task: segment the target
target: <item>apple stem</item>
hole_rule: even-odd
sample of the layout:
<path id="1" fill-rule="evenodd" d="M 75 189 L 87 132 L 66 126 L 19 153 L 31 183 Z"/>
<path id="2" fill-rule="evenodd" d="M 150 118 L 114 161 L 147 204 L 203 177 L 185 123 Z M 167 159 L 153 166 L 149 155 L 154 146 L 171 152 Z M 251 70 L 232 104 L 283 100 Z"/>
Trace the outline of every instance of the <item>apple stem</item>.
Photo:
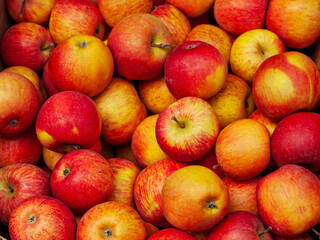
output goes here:
<path id="1" fill-rule="evenodd" d="M 178 123 L 178 125 L 182 128 L 186 127 L 185 126 L 183 123 L 179 122 L 175 116 L 173 116 L 172 115 L 171 120 L 173 120 Z"/>
<path id="2" fill-rule="evenodd" d="M 212 168 L 215 170 L 219 167 L 219 164 L 216 164 L 215 166 L 214 164 Z"/>
<path id="3" fill-rule="evenodd" d="M 257 235 L 259 236 L 259 237 L 266 233 L 271 231 L 272 229 L 272 228 L 270 225 L 265 231 Z"/>
<path id="4" fill-rule="evenodd" d="M 1 236 L 0 235 L 0 240 L 7 240 L 7 239 Z"/>
<path id="5" fill-rule="evenodd" d="M 19 11 L 19 16 L 22 17 L 23 16 L 23 12 L 26 1 L 27 0 L 23 0 L 20 12 Z"/>
<path id="6" fill-rule="evenodd" d="M 168 43 L 166 44 L 162 43 L 158 44 L 156 43 L 152 43 L 151 46 L 154 47 L 158 47 L 162 49 L 164 49 L 164 48 L 169 46 L 174 47 L 174 45 Z"/>
<path id="7" fill-rule="evenodd" d="M 316 230 L 314 228 L 310 229 L 312 230 L 314 234 L 318 237 L 319 240 L 320 238 L 320 233 Z"/>
<path id="8" fill-rule="evenodd" d="M 45 47 L 41 47 L 40 49 L 41 51 L 49 49 L 51 49 L 54 45 L 55 44 L 51 43 L 49 45 Z"/>
<path id="9" fill-rule="evenodd" d="M 16 127 L 18 124 L 18 120 L 14 119 L 9 122 L 11 123 L 9 123 L 11 127 Z"/>

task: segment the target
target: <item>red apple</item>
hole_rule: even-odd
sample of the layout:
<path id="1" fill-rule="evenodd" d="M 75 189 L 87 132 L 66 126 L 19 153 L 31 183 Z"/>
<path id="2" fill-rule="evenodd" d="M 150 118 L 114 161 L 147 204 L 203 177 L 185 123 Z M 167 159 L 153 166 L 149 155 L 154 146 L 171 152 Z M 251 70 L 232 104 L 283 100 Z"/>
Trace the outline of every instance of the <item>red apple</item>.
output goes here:
<path id="1" fill-rule="evenodd" d="M 38 167 L 32 164 L 22 163 L 17 163 L 0 168 L 0 222 L 5 225 L 7 225 L 12 211 L 24 200 L 28 198 L 33 196 L 44 195 L 51 196 L 50 185 L 50 177 L 45 171 Z"/>
<path id="2" fill-rule="evenodd" d="M 108 200 L 113 190 L 114 180 L 114 175 L 111 167 L 107 160 L 99 154 L 91 150 L 81 149 L 67 153 L 59 160 L 54 169 L 51 176 L 50 184 L 53 196 L 63 202 L 73 210 L 76 214 L 83 214 L 92 207 Z"/>
<path id="3" fill-rule="evenodd" d="M 47 62 L 44 67 L 44 69 L 42 75 L 42 79 L 44 87 L 48 95 L 51 96 L 59 92 L 55 87 L 50 79 L 48 71 L 48 62 Z"/>
<path id="4" fill-rule="evenodd" d="M 193 18 L 198 17 L 208 11 L 212 6 L 214 2 L 214 0 L 196 0 L 198 1 L 188 0 L 183 1 L 179 0 L 167 0 L 168 3 L 178 8 L 182 11 L 183 11 L 185 15 L 189 18 Z"/>
<path id="5" fill-rule="evenodd" d="M 174 228 L 165 228 L 167 229 L 163 229 L 155 233 L 148 238 L 148 240 L 196 240 L 196 238 L 189 234 L 184 231 Z"/>
<path id="6" fill-rule="evenodd" d="M 11 214 L 9 222 L 9 232 L 11 240 L 22 240 L 33 239 L 50 240 L 54 239 L 59 240 L 74 240 L 76 233 L 76 220 L 71 210 L 64 204 L 60 201 L 54 198 L 46 196 L 35 196 L 27 199 L 17 206 Z"/>
<path id="7" fill-rule="evenodd" d="M 186 42 L 176 47 L 169 55 L 165 63 L 164 74 L 168 88 L 172 95 L 178 99 L 183 97 L 192 96 L 207 99 L 215 95 L 223 86 L 227 78 L 228 68 L 223 56 L 217 49 L 210 44 L 202 41 L 189 41 L 191 42 Z"/>
<path id="8" fill-rule="evenodd" d="M 200 98 L 194 97 L 186 97 L 176 101 L 164 109 L 160 114 L 157 120 L 156 127 L 156 138 L 161 149 L 173 159 L 185 162 L 189 162 L 194 161 L 205 155 L 213 146 L 219 133 L 219 125 L 218 118 L 214 110 L 208 102 Z"/>

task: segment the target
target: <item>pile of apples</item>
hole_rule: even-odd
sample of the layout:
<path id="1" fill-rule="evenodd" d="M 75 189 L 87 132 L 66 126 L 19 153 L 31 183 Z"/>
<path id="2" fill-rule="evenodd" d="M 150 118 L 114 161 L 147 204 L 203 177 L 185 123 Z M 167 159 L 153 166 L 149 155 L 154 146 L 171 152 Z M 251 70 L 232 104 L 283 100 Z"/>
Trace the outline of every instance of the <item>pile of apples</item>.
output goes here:
<path id="1" fill-rule="evenodd" d="M 0 43 L 0 54 L 4 66 L 0 74 L 0 239 L 25 240 L 29 239 L 46 240 L 145 240 L 251 240 L 320 239 L 320 114 L 320 77 L 318 57 L 320 50 L 320 0 L 51 0 L 6 0 L 6 12 L 12 23 L 4 33 Z"/>

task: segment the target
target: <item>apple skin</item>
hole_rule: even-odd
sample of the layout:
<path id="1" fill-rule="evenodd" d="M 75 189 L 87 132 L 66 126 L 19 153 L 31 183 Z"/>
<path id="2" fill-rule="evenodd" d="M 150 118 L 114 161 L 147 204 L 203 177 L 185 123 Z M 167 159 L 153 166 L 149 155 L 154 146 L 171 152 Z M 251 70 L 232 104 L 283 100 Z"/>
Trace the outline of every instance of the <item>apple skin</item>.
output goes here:
<path id="1" fill-rule="evenodd" d="M 164 74 L 168 88 L 172 95 L 178 99 L 185 97 L 192 96 L 207 99 L 215 95 L 223 86 L 227 78 L 228 68 L 223 56 L 215 47 L 208 43 L 201 41 L 190 41 L 182 44 L 173 49 L 167 58 L 164 69 Z"/>
<path id="2" fill-rule="evenodd" d="M 224 128 L 231 123 L 237 120 L 241 119 L 248 118 L 255 109 L 255 105 L 251 89 L 250 87 L 244 80 L 237 76 L 232 74 L 228 74 L 227 79 L 224 85 L 221 90 L 207 101 L 213 108 L 218 116 L 220 129 Z"/>
<path id="3" fill-rule="evenodd" d="M 60 44 L 64 40 L 76 35 L 89 35 L 94 36 L 102 40 L 105 34 L 105 24 L 98 8 L 95 4 L 89 1 L 85 0 L 59 0 L 53 7 L 49 21 L 49 30 L 51 35 L 53 39 L 56 44 Z"/>
<path id="4" fill-rule="evenodd" d="M 127 79 L 136 80 L 144 80 L 151 79 L 160 75 L 163 71 L 165 62 L 168 55 L 172 49 L 173 41 L 169 31 L 163 22 L 153 15 L 145 13 L 135 13 L 123 18 L 111 31 L 108 38 L 107 45 L 111 51 L 114 59 L 116 72 Z M 160 47 L 159 44 L 165 44 L 166 47 Z"/>
<path id="5" fill-rule="evenodd" d="M 154 7 L 162 5 L 162 4 L 166 4 L 166 0 L 152 0 L 153 4 Z"/>
<path id="6" fill-rule="evenodd" d="M 225 175 L 233 180 L 247 180 L 260 174 L 267 166 L 270 160 L 271 151 L 270 146 L 270 137 L 269 132 L 263 124 L 251 119 L 241 119 L 233 122 L 223 129 L 218 136 L 215 147 L 217 160 L 222 171 Z"/>
<path id="7" fill-rule="evenodd" d="M 320 114 L 312 112 L 298 112 L 289 115 L 282 119 L 278 124 L 272 136 L 271 143 L 272 155 L 275 162 L 278 167 L 288 164 L 295 164 L 303 166 L 313 172 L 320 171 L 320 148 L 319 150 L 320 140 L 319 132 L 320 130 Z"/>
<path id="8" fill-rule="evenodd" d="M 98 7 L 101 13 L 104 20 L 107 24 L 109 26 L 112 28 L 125 17 L 132 14 L 137 13 L 150 13 L 152 9 L 153 5 L 152 0 L 133 0 L 129 1 L 125 0 L 97 0 Z"/>
<path id="9" fill-rule="evenodd" d="M 273 240 L 272 235 L 268 232 L 262 233 L 267 230 L 260 218 L 253 214 L 249 212 L 245 211 L 237 211 L 227 214 L 225 217 L 220 223 L 213 228 L 209 235 L 208 240 L 221 240 L 225 239 L 232 240 L 244 239 L 249 240 Z"/>
<path id="10" fill-rule="evenodd" d="M 265 116 L 257 109 L 249 116 L 249 119 L 252 119 L 257 121 L 261 123 L 267 128 L 269 132 L 271 137 L 272 137 L 274 131 L 278 123 L 278 122 L 273 121 Z"/>
<path id="11" fill-rule="evenodd" d="M 97 205 L 93 207 L 84 214 L 80 220 L 77 230 L 76 239 L 79 240 L 105 240 L 107 236 L 107 238 L 114 238 L 115 235 L 117 240 L 122 240 L 134 239 L 137 240 L 145 240 L 146 236 L 146 231 L 143 220 L 142 220 L 137 211 L 130 207 L 125 204 L 112 201 L 108 201 Z"/>
<path id="12" fill-rule="evenodd" d="M 137 126 L 132 135 L 131 142 L 131 148 L 132 152 L 140 167 L 144 168 L 158 161 L 169 157 L 160 147 L 157 141 L 155 132 L 157 120 L 160 114 L 152 115 L 147 117 Z"/>
<path id="13" fill-rule="evenodd" d="M 193 18 L 198 17 L 208 11 L 212 6 L 214 2 L 214 0 L 199 0 L 195 1 L 191 0 L 182 1 L 178 0 L 167 0 L 168 3 L 176 7 L 182 11 L 188 18 Z"/>
<path id="14" fill-rule="evenodd" d="M 155 233 L 148 238 L 148 240 L 196 240 L 196 238 L 189 234 L 184 231 L 174 228 L 165 228 L 167 229 L 163 229 Z"/>
<path id="15" fill-rule="evenodd" d="M 8 12 L 12 18 L 15 22 L 31 22 L 46 26 L 48 24 L 50 16 L 52 9 L 55 4 L 57 0 L 50 0 L 46 1 L 38 0 L 29 1 L 13 0 L 6 0 L 6 7 Z"/>
<path id="16" fill-rule="evenodd" d="M 194 97 L 185 97 L 176 101 L 164 109 L 159 115 L 156 125 L 156 135 L 157 141 L 161 149 L 173 159 L 184 162 L 189 162 L 197 160 L 206 154 L 213 146 L 219 133 L 219 125 L 218 118 L 214 110 L 208 102 L 200 98 Z"/>
<path id="17" fill-rule="evenodd" d="M 320 98 L 319 70 L 311 58 L 304 54 L 296 51 L 288 51 L 271 57 L 267 59 L 261 64 L 256 73 L 252 85 L 252 89 L 253 95 L 257 109 L 261 111 L 262 114 L 274 121 L 278 121 L 290 114 L 297 111 L 310 111 L 315 108 Z"/>
<path id="18" fill-rule="evenodd" d="M 92 207 L 108 200 L 113 190 L 114 180 L 114 176 L 113 171 L 108 161 L 99 154 L 91 150 L 85 149 L 79 149 L 65 154 L 57 163 L 51 175 L 50 184 L 53 196 L 63 202 L 73 210 L 77 214 L 83 214 Z"/>
<path id="19" fill-rule="evenodd" d="M 98 109 L 93 100 L 83 93 L 72 91 L 63 91 L 52 96 L 43 104 L 38 114 L 36 121 L 36 131 L 38 139 L 43 146 L 53 151 L 61 153 L 66 153 L 78 148 L 90 148 L 96 143 L 100 136 L 102 125 Z"/>
<path id="20" fill-rule="evenodd" d="M 64 204 L 60 201 L 52 197 L 46 196 L 35 196 L 27 199 L 17 206 L 12 213 L 9 220 L 9 233 L 12 240 L 18 240 L 36 239 L 49 240 L 53 239 L 62 240 L 74 240 L 76 233 L 76 220 L 71 210 Z"/>
<path id="21" fill-rule="evenodd" d="M 275 235 L 273 235 L 273 239 L 276 240 L 311 240 L 315 239 L 308 233 L 310 232 L 307 232 L 300 234 L 293 237 L 282 237 Z"/>
<path id="22" fill-rule="evenodd" d="M 213 9 L 214 17 L 220 27 L 226 31 L 232 34 L 237 36 L 247 31 L 254 29 L 258 29 L 263 28 L 265 19 L 265 15 L 267 10 L 268 0 L 239 0 L 231 1 L 215 0 Z"/>
<path id="23" fill-rule="evenodd" d="M 69 38 L 58 45 L 53 51 L 48 62 L 48 70 L 49 78 L 55 88 L 59 91 L 75 91 L 82 92 L 92 98 L 102 92 L 109 83 L 112 77 L 114 70 L 114 63 L 112 55 L 108 47 L 101 40 L 96 37 L 88 35 L 77 35 Z M 82 61 L 85 57 L 86 61 Z"/>
<path id="24" fill-rule="evenodd" d="M 47 62 L 44 67 L 44 69 L 42 75 L 42 81 L 47 94 L 50 96 L 51 96 L 59 92 L 55 87 L 50 79 L 48 71 L 48 62 Z"/>
<path id="25" fill-rule="evenodd" d="M 50 34 L 48 30 L 44 27 L 35 23 L 27 22 L 23 22 L 21 23 L 15 24 L 8 29 L 3 36 L 1 42 L 0 49 L 1 53 L 1 57 L 3 61 L 7 67 L 16 66 L 23 66 L 28 67 L 39 74 L 43 70 L 44 66 L 48 60 L 54 47 L 54 43 Z"/>
<path id="26" fill-rule="evenodd" d="M 214 226 L 223 219 L 227 212 L 230 199 L 228 189 L 222 180 L 214 172 L 203 166 L 192 165 L 181 168 L 175 171 L 167 178 L 163 186 L 161 194 L 161 203 L 163 208 L 163 212 L 165 217 L 169 223 L 178 228 L 187 231 L 199 231 L 206 230 Z"/>
<path id="27" fill-rule="evenodd" d="M 35 121 L 40 107 L 40 103 L 39 96 L 35 87 L 28 79 L 21 75 L 16 73 L 0 72 L 0 116 L 0 136 L 5 137 L 11 137 L 16 136 L 20 134 L 29 128 Z"/>
<path id="28" fill-rule="evenodd" d="M 145 221 L 144 220 L 144 225 L 146 229 L 146 239 L 147 239 L 153 234 L 158 231 L 159 231 L 159 228 L 152 224 Z"/>
<path id="29" fill-rule="evenodd" d="M 241 34 L 242 35 L 238 36 L 232 45 L 230 53 L 230 66 L 233 73 L 238 76 L 245 80 L 248 84 L 252 84 L 253 79 L 256 72 L 259 67 L 263 61 L 272 56 L 285 52 L 286 50 L 285 46 L 282 41 L 277 35 L 270 31 L 265 29 L 254 29 Z"/>
<path id="30" fill-rule="evenodd" d="M 291 237 L 303 233 L 317 224 L 320 220 L 320 180 L 310 171 L 303 167 L 293 164 L 287 164 L 263 177 L 258 183 L 257 188 L 257 205 L 262 221 L 268 226 L 272 226 L 272 232 L 283 237 Z"/>
<path id="31" fill-rule="evenodd" d="M 161 200 L 161 192 L 164 184 L 167 178 L 174 172 L 179 169 L 187 166 L 187 164 L 183 163 L 170 159 L 163 159 L 143 169 L 137 177 L 134 186 L 134 197 L 136 206 L 139 213 L 142 218 L 146 221 L 158 227 L 162 228 L 169 227 L 170 225 L 163 214 L 163 210 Z"/>
<path id="32" fill-rule="evenodd" d="M 191 29 L 191 26 L 188 19 L 179 9 L 172 5 L 168 4 L 164 4 L 157 7 L 152 10 L 151 15 L 152 15 L 158 18 L 165 24 L 169 31 L 172 37 L 174 46 L 177 46 L 185 42 L 185 40 L 187 36 Z"/>
<path id="33" fill-rule="evenodd" d="M 10 215 L 14 208 L 15 208 L 24 200 L 28 198 L 33 196 L 44 195 L 49 196 L 51 195 L 50 184 L 50 178 L 49 174 L 40 168 L 32 164 L 22 163 L 17 163 L 0 168 L 0 222 L 7 226 L 9 222 Z"/>

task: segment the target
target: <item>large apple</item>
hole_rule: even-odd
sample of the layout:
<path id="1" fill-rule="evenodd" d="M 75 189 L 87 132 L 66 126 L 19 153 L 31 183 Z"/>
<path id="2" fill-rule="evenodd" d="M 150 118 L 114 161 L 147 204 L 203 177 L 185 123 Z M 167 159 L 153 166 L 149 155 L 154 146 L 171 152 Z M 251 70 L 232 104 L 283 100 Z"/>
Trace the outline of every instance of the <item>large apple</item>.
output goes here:
<path id="1" fill-rule="evenodd" d="M 20 134 L 24 131 L 31 127 L 35 120 L 39 110 L 40 106 L 39 96 L 36 89 L 32 83 L 28 79 L 21 75 L 16 73 L 2 72 L 0 74 L 0 135 L 5 137 L 9 137 L 16 136 Z"/>
<path id="2" fill-rule="evenodd" d="M 5 33 L 1 41 L 0 49 L 1 51 L 1 57 L 3 61 L 7 67 L 14 66 L 23 66 L 28 67 L 38 73 L 42 71 L 45 65 L 49 58 L 54 47 L 54 43 L 50 34 L 48 30 L 44 27 L 35 23 L 27 22 L 23 22 L 21 23 L 15 24 L 8 29 Z"/>
<path id="3" fill-rule="evenodd" d="M 57 199 L 47 196 L 35 196 L 27 199 L 17 206 L 12 213 L 9 220 L 9 232 L 11 240 L 22 240 L 33 239 L 50 240 L 54 239 L 59 240 L 74 240 L 76 235 L 76 221 L 73 213 L 67 206 Z"/>
<path id="4" fill-rule="evenodd" d="M 93 100 L 83 93 L 72 91 L 63 91 L 52 96 L 43 104 L 38 114 L 36 121 L 36 131 L 38 139 L 43 146 L 53 151 L 64 153 L 69 152 L 75 149 L 92 147 L 98 140 L 100 136 L 102 126 L 101 125 L 101 120 L 98 109 Z"/>
<path id="5" fill-rule="evenodd" d="M 69 38 L 61 43 L 54 49 L 48 62 L 48 70 L 49 78 L 55 88 L 59 91 L 75 91 L 82 92 L 92 98 L 102 92 L 109 83 L 112 77 L 114 69 L 114 64 L 112 55 L 108 47 L 101 40 L 96 37 L 88 35 L 77 35 Z"/>
<path id="6" fill-rule="evenodd" d="M 165 63 L 164 74 L 168 88 L 172 95 L 177 98 L 181 98 L 191 96 L 207 99 L 215 95 L 223 86 L 227 78 L 228 68 L 223 56 L 215 47 L 208 43 L 201 41 L 189 41 L 177 46 L 169 55 Z"/>
<path id="7" fill-rule="evenodd" d="M 98 8 L 95 4 L 87 0 L 59 0 L 53 7 L 49 21 L 49 30 L 52 37 L 55 43 L 59 44 L 63 41 L 73 36 L 82 34 L 87 35 L 95 36 L 102 40 L 105 34 L 105 24 Z"/>
<path id="8" fill-rule="evenodd" d="M 256 73 L 252 85 L 252 90 L 255 103 L 258 109 L 264 115 L 274 121 L 278 121 L 284 117 L 296 111 L 310 111 L 316 106 L 320 98 L 320 75 L 317 67 L 310 57 L 302 53 L 295 51 L 289 51 L 278 54 L 267 59 L 261 64 Z"/>
<path id="9" fill-rule="evenodd" d="M 148 240 L 195 240 L 197 239 L 190 234 L 184 231 L 180 230 L 176 228 L 165 228 L 155 233 L 148 238 Z"/>
<path id="10" fill-rule="evenodd" d="M 265 224 L 272 227 L 272 232 L 280 236 L 289 237 L 300 234 L 310 229 L 315 225 L 320 222 L 320 180 L 310 171 L 303 167 L 292 164 L 287 164 L 263 177 L 258 183 L 257 188 L 257 204 L 260 216 Z"/>
<path id="11" fill-rule="evenodd" d="M 208 102 L 200 98 L 194 97 L 185 97 L 176 101 L 164 109 L 160 114 L 157 120 L 156 127 L 156 138 L 161 149 L 173 159 L 185 162 L 189 162 L 194 161 L 205 155 L 213 146 L 219 133 L 219 123 L 218 118 L 214 110 Z"/>
<path id="12" fill-rule="evenodd" d="M 80 149 L 67 153 L 59 160 L 54 169 L 51 176 L 50 184 L 53 196 L 63 202 L 73 210 L 76 214 L 83 214 L 92 207 L 108 200 L 113 190 L 114 178 L 113 170 L 107 160 L 99 154 L 91 150 L 85 149 Z"/>
<path id="13" fill-rule="evenodd" d="M 117 24 L 111 31 L 108 38 L 107 45 L 110 49 L 114 58 L 116 72 L 126 78 L 134 80 L 144 80 L 153 78 L 160 75 L 163 71 L 166 59 L 172 48 L 173 41 L 169 31 L 163 22 L 153 15 L 145 13 L 135 13 L 126 17 Z"/>
<path id="14" fill-rule="evenodd" d="M 229 205 L 229 193 L 227 188 L 223 181 L 214 172 L 203 166 L 192 165 L 181 168 L 175 171 L 167 178 L 163 186 L 161 194 L 161 203 L 163 210 L 163 214 L 170 224 L 180 229 L 188 231 L 198 231 L 210 229 L 223 219 L 227 212 Z"/>
<path id="15" fill-rule="evenodd" d="M 2 224 L 7 225 L 12 211 L 24 200 L 28 198 L 33 196 L 44 195 L 51 196 L 50 185 L 50 176 L 45 171 L 38 167 L 32 164 L 22 163 L 16 163 L 18 164 L 13 164 L 0 168 L 0 221 Z"/>
<path id="16" fill-rule="evenodd" d="M 208 11 L 212 6 L 214 2 L 214 0 L 196 0 L 198 1 L 191 0 L 187 0 L 183 1 L 179 0 L 167 0 L 168 3 L 178 8 L 189 18 L 193 18 L 198 17 Z"/>

